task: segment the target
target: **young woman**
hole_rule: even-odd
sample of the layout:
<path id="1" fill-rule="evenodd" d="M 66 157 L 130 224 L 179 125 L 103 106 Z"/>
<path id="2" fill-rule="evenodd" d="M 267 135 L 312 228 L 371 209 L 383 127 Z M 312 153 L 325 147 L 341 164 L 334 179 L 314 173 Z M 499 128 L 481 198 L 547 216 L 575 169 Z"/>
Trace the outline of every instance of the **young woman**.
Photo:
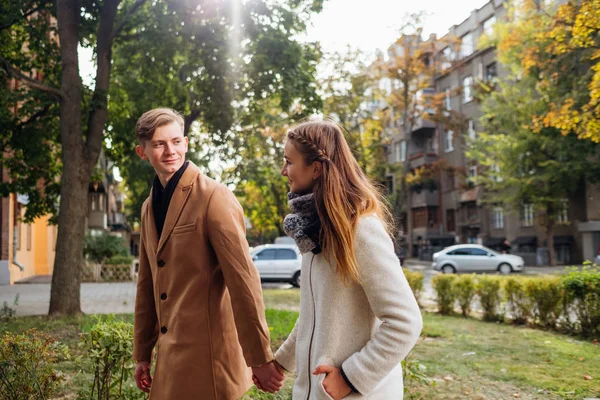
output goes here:
<path id="1" fill-rule="evenodd" d="M 290 183 L 289 203 L 292 213 L 284 219 L 284 229 L 296 242 L 303 255 L 302 263 L 300 315 L 291 334 L 274 356 L 284 370 L 297 372 L 293 393 L 293 399 L 403 399 L 403 387 L 401 362 L 415 345 L 422 328 L 422 318 L 415 298 L 404 275 L 390 237 L 391 229 L 390 214 L 379 193 L 363 172 L 352 153 L 340 127 L 329 121 L 311 121 L 300 124 L 288 132 L 282 173 Z"/>

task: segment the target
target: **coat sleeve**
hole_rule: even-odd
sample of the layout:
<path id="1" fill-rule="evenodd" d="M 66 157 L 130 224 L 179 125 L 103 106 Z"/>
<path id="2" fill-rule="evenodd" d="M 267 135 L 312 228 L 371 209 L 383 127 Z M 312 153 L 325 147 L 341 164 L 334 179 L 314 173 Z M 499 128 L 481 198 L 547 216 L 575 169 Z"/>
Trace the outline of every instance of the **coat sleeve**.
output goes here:
<path id="1" fill-rule="evenodd" d="M 156 343 L 158 336 L 158 322 L 154 300 L 153 281 L 149 263 L 143 239 L 140 240 L 139 262 L 137 288 L 134 319 L 134 336 L 133 359 L 137 361 L 151 361 L 152 351 Z"/>
<path id="2" fill-rule="evenodd" d="M 360 351 L 352 355 L 342 363 L 342 367 L 348 379 L 362 395 L 368 395 L 408 354 L 417 342 L 422 329 L 422 317 L 415 298 L 393 249 L 393 245 L 380 220 L 375 217 L 367 217 L 359 220 L 355 241 L 355 248 L 361 284 L 374 314 L 381 322 L 379 329 Z"/>
<path id="3" fill-rule="evenodd" d="M 230 294 L 237 332 L 247 366 L 257 366 L 273 360 L 273 355 L 270 348 L 270 337 L 265 315 L 261 284 L 257 269 L 252 262 L 245 234 L 245 224 L 243 211 L 238 201 L 229 189 L 220 185 L 213 194 L 209 202 L 207 213 L 207 222 L 208 236 L 211 244 L 215 251 L 218 261 L 223 273 L 225 284 Z"/>
<path id="4" fill-rule="evenodd" d="M 291 372 L 296 372 L 296 349 L 297 331 L 298 319 L 295 324 L 293 329 L 288 337 L 285 341 L 276 352 L 275 357 L 277 361 L 286 371 Z"/>

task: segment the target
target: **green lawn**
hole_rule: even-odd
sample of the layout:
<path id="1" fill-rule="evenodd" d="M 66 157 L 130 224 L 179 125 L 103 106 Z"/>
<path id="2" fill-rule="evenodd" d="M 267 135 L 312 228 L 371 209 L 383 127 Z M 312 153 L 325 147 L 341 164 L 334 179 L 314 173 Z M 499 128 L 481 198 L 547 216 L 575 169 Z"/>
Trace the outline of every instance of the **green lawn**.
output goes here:
<path id="1" fill-rule="evenodd" d="M 427 382 L 408 380 L 406 399 L 562 399 L 580 399 L 600 396 L 600 347 L 594 343 L 553 333 L 456 317 L 447 317 L 426 313 L 424 317 L 424 338 L 417 346 L 409 358 L 411 364 L 420 363 L 426 368 Z M 88 330 L 94 323 L 93 315 L 77 318 L 18 317 L 0 325 L 0 331 L 22 332 L 33 327 L 54 335 L 69 346 L 73 355 L 79 355 L 77 346 L 80 332 Z M 297 311 L 279 310 L 274 306 L 298 308 L 298 290 L 268 290 L 264 293 L 265 303 L 269 305 L 267 316 L 273 342 L 273 349 L 277 349 L 292 328 L 297 317 Z M 65 361 L 57 367 L 66 374 L 68 385 L 61 391 L 62 399 L 74 399 L 79 390 L 89 385 L 90 377 L 80 373 L 75 361 Z M 290 399 L 293 377 L 288 377 L 284 390 L 274 396 L 251 390 L 244 399 Z M 132 315 L 121 315 L 116 318 L 132 322 Z M 586 375 L 594 379 L 585 380 Z"/>

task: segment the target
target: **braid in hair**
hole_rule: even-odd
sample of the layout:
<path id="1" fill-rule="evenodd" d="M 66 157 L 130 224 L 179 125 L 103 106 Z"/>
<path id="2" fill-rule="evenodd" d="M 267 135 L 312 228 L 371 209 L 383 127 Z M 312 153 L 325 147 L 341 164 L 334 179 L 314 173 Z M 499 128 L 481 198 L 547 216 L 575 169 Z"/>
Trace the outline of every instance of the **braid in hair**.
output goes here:
<path id="1" fill-rule="evenodd" d="M 317 147 L 317 145 L 305 136 L 298 133 L 294 131 L 289 131 L 287 135 L 289 139 L 291 139 L 295 141 L 299 144 L 308 148 L 311 153 L 311 158 L 315 158 L 310 162 L 314 161 L 318 161 L 327 162 L 331 161 L 328 155 L 322 150 Z"/>

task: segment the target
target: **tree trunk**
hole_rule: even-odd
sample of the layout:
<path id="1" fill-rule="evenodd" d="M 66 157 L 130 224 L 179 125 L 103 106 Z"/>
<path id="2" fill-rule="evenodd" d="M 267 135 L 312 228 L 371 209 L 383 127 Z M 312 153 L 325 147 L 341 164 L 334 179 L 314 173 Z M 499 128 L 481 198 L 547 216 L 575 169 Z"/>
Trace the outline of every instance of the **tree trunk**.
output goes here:
<path id="1" fill-rule="evenodd" d="M 59 0 L 57 6 L 57 12 L 62 70 L 61 75 L 61 89 L 64 94 L 61 98 L 60 107 L 60 124 L 63 166 L 57 240 L 49 310 L 50 315 L 72 315 L 81 313 L 80 293 L 81 270 L 83 263 L 83 248 L 88 212 L 88 189 L 91 175 L 102 148 L 103 132 L 107 117 L 107 95 L 110 81 L 111 49 L 115 33 L 113 28 L 118 7 L 120 0 L 106 0 L 102 7 L 97 35 L 97 69 L 94 92 L 88 121 L 85 142 L 82 127 L 82 86 L 78 65 L 78 52 L 80 17 L 80 1 L 68 0 Z M 137 5 L 144 3 L 138 0 Z"/>
<path id="2" fill-rule="evenodd" d="M 63 168 L 55 261 L 52 282 L 49 315 L 61 314 L 72 315 L 81 313 L 80 300 L 80 269 L 83 262 L 82 248 L 87 214 L 87 193 L 90 176 L 85 154 L 85 146 L 83 142 L 81 119 L 81 110 L 82 90 L 78 67 L 78 43 L 80 16 L 79 4 L 75 1 L 63 0 L 58 2 L 57 11 L 62 66 L 61 79 L 61 88 L 65 95 L 60 100 L 60 122 Z"/>
<path id="3" fill-rule="evenodd" d="M 554 224 L 548 217 L 548 222 L 546 228 L 547 244 L 549 253 L 549 257 L 550 265 L 552 266 L 556 266 L 556 256 L 554 246 Z"/>

